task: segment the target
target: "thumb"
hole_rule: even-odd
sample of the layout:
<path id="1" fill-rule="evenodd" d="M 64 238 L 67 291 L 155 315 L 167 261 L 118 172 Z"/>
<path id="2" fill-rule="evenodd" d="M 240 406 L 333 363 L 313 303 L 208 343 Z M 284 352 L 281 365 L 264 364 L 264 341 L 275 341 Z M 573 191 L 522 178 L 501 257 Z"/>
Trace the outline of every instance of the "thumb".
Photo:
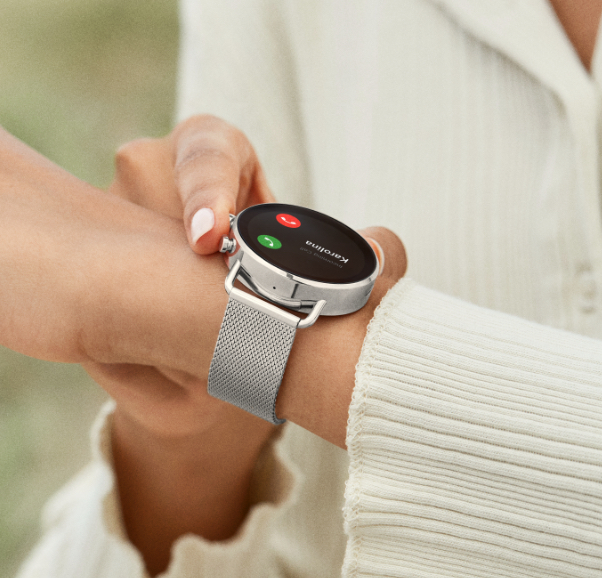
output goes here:
<path id="1" fill-rule="evenodd" d="M 183 218 L 189 242 L 194 251 L 200 254 L 209 254 L 217 251 L 221 237 L 229 232 L 229 213 L 235 214 L 248 206 L 274 200 L 253 147 L 243 133 L 220 119 L 207 115 L 190 118 L 177 127 L 172 134 L 175 152 L 175 171 L 176 183 L 184 209 Z"/>

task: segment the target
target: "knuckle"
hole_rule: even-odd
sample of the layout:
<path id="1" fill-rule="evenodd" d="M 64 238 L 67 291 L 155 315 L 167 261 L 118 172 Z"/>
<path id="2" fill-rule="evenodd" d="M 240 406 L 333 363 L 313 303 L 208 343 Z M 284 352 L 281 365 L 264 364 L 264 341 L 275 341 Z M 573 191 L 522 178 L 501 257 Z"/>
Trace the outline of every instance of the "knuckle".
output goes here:
<path id="1" fill-rule="evenodd" d="M 253 148 L 246 136 L 241 130 L 221 119 L 210 115 L 198 115 L 185 121 L 176 128 L 175 175 L 182 199 L 186 202 L 194 197 L 196 206 L 200 198 L 221 197 L 235 198 L 237 194 L 250 188 L 257 170 L 257 157 Z"/>
<path id="2" fill-rule="evenodd" d="M 220 133 L 232 139 L 237 139 L 241 138 L 247 140 L 246 136 L 240 129 L 221 118 L 210 114 L 199 114 L 189 118 L 183 122 L 180 128 L 181 132 L 200 132 L 204 131 L 211 132 Z"/>
<path id="3" fill-rule="evenodd" d="M 208 201 L 210 197 L 226 195 L 231 196 L 237 192 L 239 176 L 238 170 L 230 156 L 220 149 L 200 147 L 193 147 L 176 166 L 175 174 L 181 197 L 185 201 L 195 198 L 198 205 L 202 199 Z"/>
<path id="4" fill-rule="evenodd" d="M 222 119 L 209 114 L 204 114 L 191 117 L 179 125 L 175 130 L 178 143 L 176 159 L 177 164 L 183 165 L 200 158 L 223 158 L 236 161 L 236 159 L 254 157 L 255 155 L 253 148 L 245 134 L 241 130 Z"/>
<path id="5" fill-rule="evenodd" d="M 209 162 L 213 164 L 232 163 L 233 159 L 232 155 L 226 149 L 215 144 L 201 139 L 197 139 L 187 144 L 179 149 L 176 160 L 176 174 L 184 173 L 192 167 Z"/>
<path id="6" fill-rule="evenodd" d="M 122 167 L 135 166 L 145 154 L 146 151 L 153 141 L 153 139 L 137 139 L 120 146 L 115 155 L 115 162 L 118 167 Z"/>
<path id="7" fill-rule="evenodd" d="M 232 138 L 236 133 L 237 129 L 222 119 L 218 117 L 208 114 L 201 114 L 190 117 L 183 121 L 174 129 L 173 133 L 176 139 L 179 143 L 197 140 L 202 140 L 215 139 L 219 138 L 223 139 L 227 137 Z"/>
<path id="8" fill-rule="evenodd" d="M 125 144 L 116 151 L 114 162 L 115 166 L 115 180 L 128 188 L 133 186 L 138 183 L 143 182 L 149 166 L 156 166 L 157 156 L 155 149 L 157 142 L 153 139 L 139 139 Z"/>

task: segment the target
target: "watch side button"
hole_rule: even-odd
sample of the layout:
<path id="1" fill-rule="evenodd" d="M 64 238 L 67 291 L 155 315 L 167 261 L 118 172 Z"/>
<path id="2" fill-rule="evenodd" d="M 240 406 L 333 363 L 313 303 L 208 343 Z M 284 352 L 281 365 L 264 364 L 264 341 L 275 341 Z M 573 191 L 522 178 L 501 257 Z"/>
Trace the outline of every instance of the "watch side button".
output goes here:
<path id="1" fill-rule="evenodd" d="M 233 237 L 232 239 L 227 236 L 223 236 L 220 245 L 219 252 L 233 254 L 236 249 L 236 241 Z"/>

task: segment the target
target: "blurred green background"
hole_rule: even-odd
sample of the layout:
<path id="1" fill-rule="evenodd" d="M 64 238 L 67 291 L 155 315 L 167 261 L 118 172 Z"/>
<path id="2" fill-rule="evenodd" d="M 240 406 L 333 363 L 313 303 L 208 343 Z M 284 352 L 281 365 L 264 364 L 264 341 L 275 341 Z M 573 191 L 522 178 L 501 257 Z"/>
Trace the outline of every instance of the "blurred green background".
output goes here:
<path id="1" fill-rule="evenodd" d="M 173 121 L 178 31 L 177 0 L 0 0 L 0 125 L 75 175 L 97 186 L 106 187 L 112 178 L 114 152 L 121 143 L 142 136 L 161 136 L 169 131 Z M 78 366 L 39 362 L 0 348 L 0 577 L 14 576 L 19 564 L 39 535 L 39 516 L 42 505 L 52 493 L 87 461 L 89 454 L 88 433 L 90 424 L 105 396 Z"/>

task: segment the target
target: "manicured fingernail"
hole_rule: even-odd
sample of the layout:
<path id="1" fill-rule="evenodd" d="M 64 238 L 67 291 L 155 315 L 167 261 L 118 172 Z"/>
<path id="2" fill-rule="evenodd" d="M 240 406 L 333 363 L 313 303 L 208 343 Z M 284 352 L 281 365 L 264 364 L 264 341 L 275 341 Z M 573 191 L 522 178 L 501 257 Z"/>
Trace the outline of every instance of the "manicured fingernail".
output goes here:
<path id="1" fill-rule="evenodd" d="M 209 208 L 202 208 L 194 214 L 191 223 L 191 234 L 193 243 L 196 243 L 200 237 L 201 237 L 213 228 L 215 223 L 215 217 L 213 211 Z"/>
<path id="2" fill-rule="evenodd" d="M 370 237 L 366 237 L 368 241 L 374 250 L 378 259 L 379 263 L 379 271 L 378 275 L 380 276 L 384 270 L 385 260 L 385 254 L 381 246 L 377 241 Z"/>

